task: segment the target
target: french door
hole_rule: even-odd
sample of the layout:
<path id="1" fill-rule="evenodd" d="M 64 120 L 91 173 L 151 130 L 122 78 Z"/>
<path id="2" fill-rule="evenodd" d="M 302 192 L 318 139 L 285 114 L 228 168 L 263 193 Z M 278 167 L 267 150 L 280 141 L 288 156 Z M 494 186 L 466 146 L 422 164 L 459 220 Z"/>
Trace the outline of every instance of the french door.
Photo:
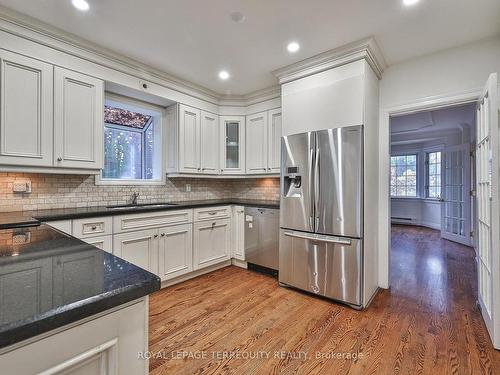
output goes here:
<path id="1" fill-rule="evenodd" d="M 471 246 L 470 203 L 470 148 L 469 144 L 463 144 L 445 148 L 442 158 L 441 179 L 443 182 L 441 212 L 441 237 L 446 239 Z"/>
<path id="2" fill-rule="evenodd" d="M 495 348 L 500 349 L 500 245 L 499 180 L 499 146 L 498 123 L 499 119 L 497 73 L 490 75 L 477 108 L 476 145 L 476 179 L 477 201 L 477 227 L 478 233 L 476 247 L 478 275 L 478 300 L 483 318 Z"/>

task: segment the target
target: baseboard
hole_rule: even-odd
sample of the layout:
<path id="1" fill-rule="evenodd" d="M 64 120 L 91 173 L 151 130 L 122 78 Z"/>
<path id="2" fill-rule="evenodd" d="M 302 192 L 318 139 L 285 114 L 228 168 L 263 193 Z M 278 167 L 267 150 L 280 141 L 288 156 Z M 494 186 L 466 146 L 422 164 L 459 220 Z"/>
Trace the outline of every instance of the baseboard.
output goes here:
<path id="1" fill-rule="evenodd" d="M 246 261 L 243 261 L 238 259 L 232 258 L 231 261 L 232 265 L 242 268 L 247 269 L 248 267 L 248 265 Z"/>
<path id="2" fill-rule="evenodd" d="M 441 230 L 441 225 L 437 223 L 425 222 L 409 220 L 401 220 L 393 219 L 392 221 L 391 219 L 391 224 L 406 225 L 415 226 L 419 226 L 428 228 L 436 230 Z"/>
<path id="3" fill-rule="evenodd" d="M 189 273 L 172 279 L 166 280 L 161 282 L 161 288 L 174 285 L 179 283 L 214 271 L 231 265 L 232 264 L 231 260 L 226 260 L 226 261 L 198 270 Z"/>

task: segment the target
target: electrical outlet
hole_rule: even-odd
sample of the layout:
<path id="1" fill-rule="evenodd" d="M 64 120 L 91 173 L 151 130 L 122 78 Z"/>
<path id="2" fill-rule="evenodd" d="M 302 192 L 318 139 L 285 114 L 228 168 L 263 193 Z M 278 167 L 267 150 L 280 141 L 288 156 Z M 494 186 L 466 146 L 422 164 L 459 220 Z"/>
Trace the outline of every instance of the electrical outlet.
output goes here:
<path id="1" fill-rule="evenodd" d="M 17 181 L 13 183 L 13 192 L 16 193 L 31 193 L 31 181 Z"/>
<path id="2" fill-rule="evenodd" d="M 186 184 L 185 186 L 186 192 L 191 192 L 191 184 Z"/>

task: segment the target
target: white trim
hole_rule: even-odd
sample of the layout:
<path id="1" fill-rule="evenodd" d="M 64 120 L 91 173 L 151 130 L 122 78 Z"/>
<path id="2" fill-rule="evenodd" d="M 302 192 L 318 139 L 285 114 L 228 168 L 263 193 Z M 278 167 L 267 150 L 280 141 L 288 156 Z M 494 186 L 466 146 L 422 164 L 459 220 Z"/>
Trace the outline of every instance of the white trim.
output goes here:
<path id="1" fill-rule="evenodd" d="M 446 107 L 457 106 L 477 101 L 482 92 L 482 87 L 480 89 L 423 98 L 414 101 L 399 105 L 385 108 L 380 110 L 379 133 L 379 226 L 379 285 L 381 288 L 388 289 L 390 285 L 390 225 L 391 221 L 390 214 L 391 210 L 390 199 L 390 116 L 409 114 L 429 110 L 434 110 Z"/>
<path id="2" fill-rule="evenodd" d="M 322 53 L 276 70 L 272 72 L 279 80 L 281 84 L 305 77 L 362 59 L 366 60 L 378 78 L 381 79 L 382 73 L 386 66 L 383 56 L 374 38 L 369 37 Z"/>

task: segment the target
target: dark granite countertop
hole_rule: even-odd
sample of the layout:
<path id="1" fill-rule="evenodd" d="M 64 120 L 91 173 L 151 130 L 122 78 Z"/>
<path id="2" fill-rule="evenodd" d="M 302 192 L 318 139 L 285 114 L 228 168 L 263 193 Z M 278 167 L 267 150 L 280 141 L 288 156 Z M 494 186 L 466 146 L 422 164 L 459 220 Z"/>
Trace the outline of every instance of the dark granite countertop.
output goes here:
<path id="1" fill-rule="evenodd" d="M 10 345 L 123 304 L 150 294 L 160 288 L 160 280 L 157 276 L 113 255 L 43 224 L 34 226 L 0 230 L 0 275 L 2 275 L 2 302 L 0 306 L 0 348 Z"/>
<path id="2" fill-rule="evenodd" d="M 106 207 L 65 208 L 60 209 L 40 210 L 0 213 L 0 229 L 29 225 L 40 222 L 103 216 L 108 216 L 144 212 L 204 207 L 216 206 L 234 204 L 252 207 L 275 208 L 279 208 L 279 201 L 244 199 L 210 199 L 206 200 L 182 201 L 175 202 L 163 202 L 170 205 L 168 206 L 158 206 L 152 203 L 148 205 L 126 208 L 114 209 Z M 158 204 L 164 203 L 159 201 Z"/>

